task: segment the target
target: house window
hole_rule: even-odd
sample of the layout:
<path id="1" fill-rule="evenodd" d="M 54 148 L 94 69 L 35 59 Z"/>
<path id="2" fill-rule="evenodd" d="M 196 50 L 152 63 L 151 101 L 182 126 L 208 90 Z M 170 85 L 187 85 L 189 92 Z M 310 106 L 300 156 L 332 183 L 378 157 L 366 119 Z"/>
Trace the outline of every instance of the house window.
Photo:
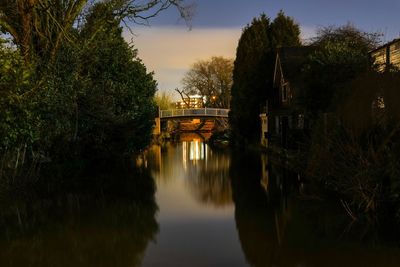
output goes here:
<path id="1" fill-rule="evenodd" d="M 376 101 L 377 103 L 377 107 L 381 109 L 384 109 L 385 107 L 385 105 L 384 98 L 380 96 L 381 97 L 378 97 Z"/>
<path id="2" fill-rule="evenodd" d="M 282 86 L 282 102 L 286 102 L 287 101 L 288 87 L 286 84 Z"/>
<path id="3" fill-rule="evenodd" d="M 280 133 L 280 121 L 279 116 L 276 116 L 275 119 L 275 133 L 278 134 Z"/>
<path id="4" fill-rule="evenodd" d="M 384 98 L 381 96 L 377 96 L 375 100 L 373 101 L 372 106 L 373 108 L 378 109 L 385 109 L 385 105 Z"/>
<path id="5" fill-rule="evenodd" d="M 304 129 L 304 116 L 303 114 L 299 114 L 298 117 L 298 129 Z"/>

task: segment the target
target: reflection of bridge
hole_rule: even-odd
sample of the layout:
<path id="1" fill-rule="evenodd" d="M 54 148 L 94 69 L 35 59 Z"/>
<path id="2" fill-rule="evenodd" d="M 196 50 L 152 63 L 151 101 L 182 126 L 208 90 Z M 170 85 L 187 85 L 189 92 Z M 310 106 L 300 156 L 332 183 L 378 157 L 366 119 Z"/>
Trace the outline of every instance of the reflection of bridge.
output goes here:
<path id="1" fill-rule="evenodd" d="M 160 119 L 180 118 L 183 117 L 191 118 L 210 117 L 215 117 L 228 118 L 229 109 L 209 108 L 198 108 L 196 109 L 182 109 L 164 110 L 160 110 Z"/>

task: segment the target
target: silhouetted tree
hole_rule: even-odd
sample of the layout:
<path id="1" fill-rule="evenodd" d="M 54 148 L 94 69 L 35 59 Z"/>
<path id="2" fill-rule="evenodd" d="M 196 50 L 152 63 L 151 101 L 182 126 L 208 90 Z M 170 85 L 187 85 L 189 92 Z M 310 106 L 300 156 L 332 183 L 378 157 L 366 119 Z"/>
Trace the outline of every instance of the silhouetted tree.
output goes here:
<path id="1" fill-rule="evenodd" d="M 173 0 L 140 1 L 134 0 L 110 0 L 98 1 L 76 0 L 55 1 L 43 0 L 0 1 L 0 32 L 9 35 L 11 42 L 5 45 L 1 38 L 0 51 L 4 65 L 0 67 L 0 85 L 1 89 L 0 110 L 5 116 L 0 118 L 0 148 L 2 155 L 2 164 L 17 169 L 23 162 L 34 162 L 44 154 L 51 159 L 64 154 L 71 155 L 66 148 L 70 148 L 74 154 L 82 147 L 121 152 L 140 149 L 147 145 L 150 139 L 154 113 L 154 103 L 153 98 L 156 87 L 156 82 L 137 56 L 137 51 L 125 42 L 122 36 L 121 22 L 132 20 L 137 23 L 144 22 L 170 6 L 176 6 L 185 18 L 188 13 L 183 0 Z M 33 157 L 32 161 L 25 159 L 25 155 Z"/>
<path id="2" fill-rule="evenodd" d="M 129 0 L 106 0 L 100 1 L 78 0 L 53 1 L 47 0 L 19 0 L 11 1 L 7 0 L 0 2 L 0 30 L 11 35 L 15 44 L 19 47 L 26 61 L 29 62 L 38 58 L 42 59 L 47 59 L 54 56 L 64 40 L 71 40 L 70 31 L 79 16 L 98 2 L 100 2 L 108 6 L 113 12 L 114 17 L 121 22 L 132 21 L 138 23 L 142 23 L 155 16 L 160 12 L 172 6 L 177 7 L 182 17 L 188 19 L 191 15 L 191 10 L 190 6 L 184 4 L 184 0 L 149 0 L 145 1 Z"/>
<path id="3" fill-rule="evenodd" d="M 272 23 L 268 17 L 264 14 L 257 18 L 254 18 L 251 24 L 245 27 L 239 41 L 236 57 L 234 64 L 231 105 L 230 122 L 233 134 L 233 140 L 238 143 L 254 143 L 259 140 L 260 130 L 259 114 L 261 106 L 265 106 L 267 100 L 272 97 L 273 70 L 275 61 L 275 49 L 281 46 L 296 46 L 300 45 L 300 33 L 299 26 L 294 22 L 292 18 L 285 16 L 283 12 L 280 12 Z"/>
<path id="4" fill-rule="evenodd" d="M 352 80 L 366 72 L 370 68 L 371 64 L 368 52 L 372 50 L 378 43 L 380 35 L 367 33 L 360 30 L 351 25 L 347 25 L 340 27 L 331 27 L 321 28 L 314 39 L 312 45 L 318 48 L 309 58 L 308 63 L 305 68 L 304 105 L 311 115 L 320 112 L 334 111 L 337 107 L 350 92 L 349 84 Z"/>
<path id="5" fill-rule="evenodd" d="M 80 52 L 80 69 L 79 74 L 80 80 L 77 85 L 83 85 L 78 102 L 80 113 L 79 123 L 80 137 L 86 140 L 84 144 L 93 142 L 97 146 L 119 151 L 141 149 L 149 143 L 152 127 L 154 122 L 155 106 L 153 100 L 156 89 L 156 83 L 152 73 L 148 73 L 145 66 L 137 56 L 137 50 L 128 44 L 122 36 L 122 27 L 119 26 L 119 22 L 104 4 L 98 4 L 91 11 L 80 37 L 85 47 Z M 95 35 L 92 31 L 96 31 Z"/>

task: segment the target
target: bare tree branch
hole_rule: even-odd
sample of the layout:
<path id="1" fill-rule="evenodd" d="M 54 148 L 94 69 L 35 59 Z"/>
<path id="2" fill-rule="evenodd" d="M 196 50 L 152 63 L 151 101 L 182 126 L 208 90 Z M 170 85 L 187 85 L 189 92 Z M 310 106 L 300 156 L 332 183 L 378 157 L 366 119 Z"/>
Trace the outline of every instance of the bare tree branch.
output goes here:
<path id="1" fill-rule="evenodd" d="M 230 98 L 230 92 L 232 84 L 233 60 L 220 57 L 213 57 L 209 60 L 202 60 L 194 63 L 189 71 L 185 75 L 182 82 L 184 88 L 183 91 L 188 94 L 199 94 L 206 99 L 205 105 L 208 107 L 229 108 Z"/>
<path id="2" fill-rule="evenodd" d="M 177 88 L 175 88 L 175 92 L 176 90 L 180 95 L 182 100 L 185 104 L 187 108 L 190 108 L 190 99 L 191 99 L 189 95 L 182 90 L 180 90 Z"/>

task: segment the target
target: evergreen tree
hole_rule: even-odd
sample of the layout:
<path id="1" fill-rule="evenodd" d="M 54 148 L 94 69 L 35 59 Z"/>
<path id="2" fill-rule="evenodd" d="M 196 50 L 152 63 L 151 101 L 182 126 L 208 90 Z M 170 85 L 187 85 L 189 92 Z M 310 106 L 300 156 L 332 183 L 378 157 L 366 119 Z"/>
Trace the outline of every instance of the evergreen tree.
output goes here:
<path id="1" fill-rule="evenodd" d="M 301 46 L 300 37 L 300 29 L 296 22 L 290 17 L 286 16 L 282 10 L 277 14 L 277 16 L 271 24 L 270 37 L 273 48 L 281 47 L 286 46 Z"/>
<path id="2" fill-rule="evenodd" d="M 283 46 L 296 46 L 300 45 L 300 33 L 299 26 L 294 22 L 292 18 L 288 17 L 281 11 L 272 22 L 265 14 L 253 19 L 252 23 L 244 28 L 243 32 L 239 41 L 233 73 L 233 84 L 231 92 L 231 105 L 230 122 L 233 135 L 233 140 L 238 144 L 254 143 L 258 142 L 260 133 L 260 127 L 259 116 L 261 109 L 272 96 L 272 87 L 276 48 Z"/>

